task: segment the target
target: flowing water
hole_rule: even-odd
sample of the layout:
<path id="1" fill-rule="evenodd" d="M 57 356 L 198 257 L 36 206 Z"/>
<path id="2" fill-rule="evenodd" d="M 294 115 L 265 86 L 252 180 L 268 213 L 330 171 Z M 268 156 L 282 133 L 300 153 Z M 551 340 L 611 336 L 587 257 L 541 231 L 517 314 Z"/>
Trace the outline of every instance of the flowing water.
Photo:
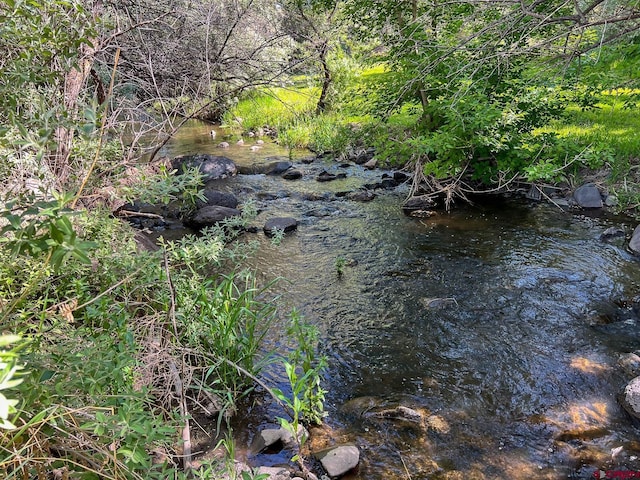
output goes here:
<path id="1" fill-rule="evenodd" d="M 629 234 L 636 224 L 628 219 L 562 211 L 550 205 L 499 200 L 474 206 L 458 205 L 452 212 L 425 219 L 406 218 L 399 209 L 407 190 L 381 190 L 371 203 L 356 203 L 333 195 L 380 179 L 383 172 L 319 161 L 300 166 L 306 175 L 296 182 L 263 175 L 240 176 L 219 182 L 220 189 L 235 192 L 241 201 L 252 197 L 262 210 L 255 225 L 272 216 L 294 216 L 301 225 L 276 248 L 260 233 L 254 235 L 263 245 L 253 262 L 262 279 L 281 277 L 282 311 L 294 307 L 321 330 L 320 351 L 330 359 L 325 381 L 329 417 L 312 445 L 353 442 L 361 449 L 360 468 L 348 478 L 375 480 L 398 478 L 592 478 L 595 469 L 640 471 L 640 431 L 618 404 L 617 396 L 629 378 L 617 364 L 620 355 L 640 348 L 640 327 L 628 301 L 640 292 L 639 260 L 628 253 L 623 245 L 600 242 L 600 234 L 610 226 L 622 226 Z M 235 145 L 222 153 L 201 123 L 186 128 L 167 153 L 211 153 L 227 155 L 242 164 L 264 161 L 264 156 L 284 153 L 271 143 L 254 152 Z M 273 405 L 252 409 L 238 442 L 248 444 L 254 432 L 283 413 Z M 414 423 L 369 415 L 373 411 L 402 405 L 422 414 L 422 422 Z M 314 180 L 320 170 L 347 173 L 347 178 L 325 184 Z M 261 455 L 249 461 L 274 464 L 287 459 Z M 272 340 L 276 346 L 279 336 L 275 331 Z"/>

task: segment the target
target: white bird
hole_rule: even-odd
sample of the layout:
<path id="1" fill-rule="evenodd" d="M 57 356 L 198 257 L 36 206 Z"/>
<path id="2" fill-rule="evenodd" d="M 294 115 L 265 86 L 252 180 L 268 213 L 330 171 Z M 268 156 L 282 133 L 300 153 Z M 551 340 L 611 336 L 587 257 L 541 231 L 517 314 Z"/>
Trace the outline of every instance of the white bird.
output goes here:
<path id="1" fill-rule="evenodd" d="M 217 146 L 220 148 L 229 148 L 229 146 L 230 146 L 228 142 L 222 142 Z"/>

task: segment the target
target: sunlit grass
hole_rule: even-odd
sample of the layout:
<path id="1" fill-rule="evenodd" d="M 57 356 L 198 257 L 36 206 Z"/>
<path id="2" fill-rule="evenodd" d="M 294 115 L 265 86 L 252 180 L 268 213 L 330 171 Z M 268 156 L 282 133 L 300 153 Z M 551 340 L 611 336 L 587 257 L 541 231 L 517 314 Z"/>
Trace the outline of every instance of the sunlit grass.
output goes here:
<path id="1" fill-rule="evenodd" d="M 224 118 L 225 123 L 229 125 L 239 124 L 243 130 L 255 129 L 266 125 L 278 129 L 295 123 L 299 118 L 313 114 L 319 94 L 319 89 L 314 87 L 301 87 L 291 88 L 280 87 L 276 88 L 262 89 L 253 92 L 239 102 Z"/>
<path id="2" fill-rule="evenodd" d="M 605 148 L 612 153 L 613 157 L 622 160 L 631 161 L 640 159 L 640 111 L 639 107 L 631 108 L 625 108 L 622 96 L 609 95 L 602 95 L 606 103 L 598 103 L 595 109 L 589 110 L 582 110 L 576 106 L 569 107 L 564 119 L 553 122 L 541 131 L 550 131 L 569 139 L 584 147 L 597 146 L 601 149 Z"/>

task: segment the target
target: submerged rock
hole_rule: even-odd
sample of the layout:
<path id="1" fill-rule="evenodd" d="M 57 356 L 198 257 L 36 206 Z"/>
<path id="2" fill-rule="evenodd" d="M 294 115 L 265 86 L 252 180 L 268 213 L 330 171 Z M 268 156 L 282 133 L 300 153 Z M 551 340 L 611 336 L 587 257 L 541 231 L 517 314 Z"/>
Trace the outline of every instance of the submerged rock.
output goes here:
<path id="1" fill-rule="evenodd" d="M 581 186 L 574 192 L 573 196 L 576 202 L 580 207 L 585 208 L 602 208 L 603 204 L 602 199 L 600 192 L 596 186 L 592 183 L 588 183 Z"/>
<path id="2" fill-rule="evenodd" d="M 359 463 L 360 453 L 358 448 L 354 445 L 343 445 L 316 452 L 314 455 L 321 463 L 323 467 L 331 478 L 336 478 L 345 474 L 356 467 Z"/>
<path id="3" fill-rule="evenodd" d="M 437 204 L 433 197 L 429 195 L 413 196 L 405 202 L 402 207 L 404 214 L 412 217 L 412 213 L 416 211 L 430 211 L 437 207 Z"/>
<path id="4" fill-rule="evenodd" d="M 237 175 L 238 170 L 236 165 L 230 158 L 222 156 L 217 156 L 206 154 L 196 154 L 176 157 L 171 162 L 172 168 L 178 171 L 178 173 L 182 173 L 188 169 L 197 168 L 203 176 L 204 183 L 214 180 L 221 179 Z"/>

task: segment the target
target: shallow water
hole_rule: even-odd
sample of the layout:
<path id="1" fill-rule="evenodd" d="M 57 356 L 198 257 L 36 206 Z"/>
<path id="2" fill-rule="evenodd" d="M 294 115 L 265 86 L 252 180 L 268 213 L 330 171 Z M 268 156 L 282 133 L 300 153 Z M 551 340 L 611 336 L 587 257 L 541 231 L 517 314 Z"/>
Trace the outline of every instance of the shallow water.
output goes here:
<path id="1" fill-rule="evenodd" d="M 497 200 L 477 206 L 459 205 L 451 212 L 427 219 L 406 218 L 399 209 L 407 190 L 381 191 L 374 201 L 364 204 L 337 198 L 332 194 L 380 179 L 382 171 L 368 171 L 354 165 L 344 168 L 317 160 L 311 165 L 297 165 L 306 172 L 304 178 L 293 182 L 261 175 L 241 176 L 219 182 L 220 189 L 236 192 L 242 201 L 252 197 L 262 210 L 255 225 L 272 216 L 293 216 L 300 221 L 299 229 L 274 247 L 261 233 L 255 235 L 263 246 L 252 262 L 262 279 L 282 278 L 282 313 L 294 307 L 321 330 L 320 350 L 330 358 L 325 380 L 329 418 L 315 443 L 354 442 L 362 451 L 360 469 L 349 478 L 368 479 L 413 478 L 593 478 L 594 470 L 640 470 L 640 432 L 615 400 L 628 379 L 616 364 L 619 355 L 640 348 L 638 320 L 622 301 L 636 296 L 640 288 L 640 263 L 621 246 L 600 242 L 599 235 L 611 225 L 624 227 L 629 234 L 635 225 L 630 219 L 565 212 L 549 205 Z M 275 145 L 265 145 L 256 153 L 234 145 L 222 153 L 207 135 L 208 127 L 194 122 L 165 153 L 221 153 L 243 164 L 262 161 L 263 156 L 289 154 Z M 368 417 L 365 410 L 371 406 L 403 405 L 424 413 L 426 424 L 419 426 Z M 253 408 L 238 442 L 248 444 L 254 431 L 282 413 L 273 405 Z M 322 170 L 347 172 L 347 179 L 327 183 L 315 182 L 315 175 Z M 276 464 L 285 457 L 261 455 L 251 461 Z M 347 260 L 342 276 L 337 274 L 336 260 Z M 308 201 L 308 194 L 325 194 L 324 200 Z M 276 346 L 279 337 L 275 331 L 271 340 Z M 619 447 L 623 450 L 612 456 L 612 449 Z"/>

